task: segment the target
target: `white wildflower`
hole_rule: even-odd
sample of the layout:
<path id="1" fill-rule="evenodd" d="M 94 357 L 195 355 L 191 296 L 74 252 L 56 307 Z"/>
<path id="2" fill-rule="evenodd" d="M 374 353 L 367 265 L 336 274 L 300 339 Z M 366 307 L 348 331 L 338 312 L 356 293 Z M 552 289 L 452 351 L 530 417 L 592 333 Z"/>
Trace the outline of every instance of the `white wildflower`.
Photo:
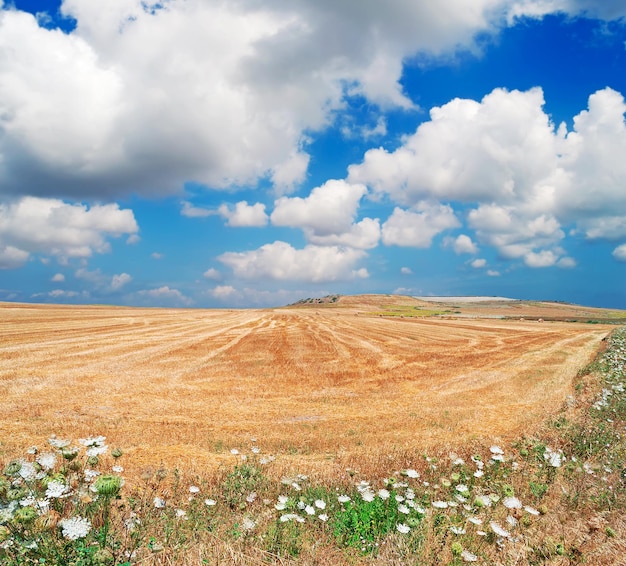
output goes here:
<path id="1" fill-rule="evenodd" d="M 315 509 L 314 507 L 310 505 L 306 505 L 304 509 L 305 513 L 308 515 L 315 515 Z"/>
<path id="2" fill-rule="evenodd" d="M 369 490 L 364 490 L 361 494 L 362 499 L 366 502 L 370 502 L 374 500 L 375 499 L 375 495 L 373 491 Z"/>
<path id="3" fill-rule="evenodd" d="M 315 507 L 316 507 L 321 510 L 325 509 L 326 507 L 326 502 L 320 499 L 316 499 L 314 503 Z"/>
<path id="4" fill-rule="evenodd" d="M 21 467 L 18 473 L 19 476 L 26 481 L 31 481 L 35 479 L 37 475 L 37 471 L 34 465 L 30 462 L 22 461 L 21 463 Z"/>
<path id="5" fill-rule="evenodd" d="M 478 557 L 474 554 L 467 550 L 463 550 L 461 554 L 461 558 L 466 562 L 476 562 L 478 561 Z"/>
<path id="6" fill-rule="evenodd" d="M 524 509 L 527 512 L 532 515 L 534 515 L 536 516 L 540 514 L 540 512 L 534 508 L 529 506 L 525 506 Z"/>
<path id="7" fill-rule="evenodd" d="M 463 535 L 466 534 L 466 530 L 464 528 L 457 526 L 452 526 L 451 525 L 450 530 L 453 534 L 459 535 Z"/>
<path id="8" fill-rule="evenodd" d="M 378 492 L 378 496 L 383 500 L 388 500 L 390 496 L 390 492 L 388 490 L 384 489 L 380 489 Z"/>
<path id="9" fill-rule="evenodd" d="M 400 504 L 397 509 L 399 513 L 406 514 L 406 515 L 410 514 L 410 509 L 406 506 L 402 504 Z"/>
<path id="10" fill-rule="evenodd" d="M 503 504 L 506 508 L 511 509 L 520 509 L 522 508 L 522 504 L 520 500 L 518 498 L 514 497 L 507 497 L 503 499 Z"/>
<path id="11" fill-rule="evenodd" d="M 153 504 L 155 508 L 161 509 L 165 507 L 166 503 L 164 499 L 160 497 L 156 496 L 155 498 L 154 496 Z"/>
<path id="12" fill-rule="evenodd" d="M 467 485 L 463 484 L 460 484 L 455 487 L 455 488 L 458 492 L 463 493 L 468 493 L 469 491 L 469 489 Z"/>
<path id="13" fill-rule="evenodd" d="M 95 470 L 87 469 L 86 468 L 83 472 L 84 476 L 86 482 L 91 482 L 97 478 L 100 474 L 100 472 Z"/>
<path id="14" fill-rule="evenodd" d="M 211 507 L 216 505 L 216 500 L 208 498 L 204 502 L 207 507 Z"/>
<path id="15" fill-rule="evenodd" d="M 69 540 L 75 540 L 86 537 L 91 530 L 91 522 L 86 518 L 78 516 L 61 520 L 59 523 L 62 529 L 62 533 L 65 538 Z"/>
<path id="16" fill-rule="evenodd" d="M 345 495 L 339 495 L 338 498 L 339 503 L 345 503 L 351 501 L 351 499 L 349 496 Z"/>
<path id="17" fill-rule="evenodd" d="M 65 483 L 53 480 L 47 483 L 47 488 L 45 493 L 45 497 L 49 499 L 56 498 L 61 498 L 67 496 L 69 489 Z"/>
<path id="18" fill-rule="evenodd" d="M 246 531 L 252 531 L 256 527 L 256 523 L 253 519 L 249 517 L 245 517 L 242 522 L 242 528 Z"/>
<path id="19" fill-rule="evenodd" d="M 444 501 L 439 501 L 441 500 L 432 502 L 432 506 L 439 509 L 444 509 L 448 507 L 448 503 Z"/>
<path id="20" fill-rule="evenodd" d="M 491 521 L 490 523 L 490 527 L 494 533 L 501 537 L 508 538 L 511 534 L 503 528 L 497 523 L 495 521 Z"/>
<path id="21" fill-rule="evenodd" d="M 104 446 L 105 441 L 107 437 L 101 436 L 95 437 L 89 437 L 85 439 L 79 439 L 79 441 L 83 446 L 87 447 L 91 447 Z"/>
<path id="22" fill-rule="evenodd" d="M 406 534 L 410 532 L 410 530 L 411 530 L 409 526 L 403 523 L 398 523 L 396 527 L 397 531 L 402 534 Z"/>
<path id="23" fill-rule="evenodd" d="M 500 447 L 497 445 L 492 445 L 490 448 L 490 452 L 495 455 L 502 455 L 505 453 L 504 452 L 501 447 Z"/>
<path id="24" fill-rule="evenodd" d="M 253 491 L 254 492 L 251 492 L 247 495 L 246 500 L 249 503 L 253 503 L 257 498 L 257 493 Z"/>
<path id="25" fill-rule="evenodd" d="M 70 446 L 71 442 L 67 440 L 58 439 L 53 435 L 48 439 L 48 443 L 55 448 L 60 449 Z"/>
<path id="26" fill-rule="evenodd" d="M 318 516 L 318 517 L 321 521 L 326 522 L 328 519 L 328 515 L 324 513 L 319 515 Z"/>
<path id="27" fill-rule="evenodd" d="M 185 519 L 187 518 L 187 512 L 181 509 L 176 509 L 176 515 L 178 518 Z"/>
<path id="28" fill-rule="evenodd" d="M 406 469 L 404 473 L 407 477 L 412 478 L 414 479 L 419 477 L 419 473 L 415 470 L 413 469 Z"/>
<path id="29" fill-rule="evenodd" d="M 53 453 L 42 453 L 37 456 L 36 460 L 43 469 L 47 470 L 51 470 L 55 467 L 57 460 L 57 456 Z"/>
<path id="30" fill-rule="evenodd" d="M 102 446 L 92 446 L 86 449 L 86 455 L 89 457 L 96 457 L 107 452 L 109 446 L 105 445 L 100 445 Z"/>

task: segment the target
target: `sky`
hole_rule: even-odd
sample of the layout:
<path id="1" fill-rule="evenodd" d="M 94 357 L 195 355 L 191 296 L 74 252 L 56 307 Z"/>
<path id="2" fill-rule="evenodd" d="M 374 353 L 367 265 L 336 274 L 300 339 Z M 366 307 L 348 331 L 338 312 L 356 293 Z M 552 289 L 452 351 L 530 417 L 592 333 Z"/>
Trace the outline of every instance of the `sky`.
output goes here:
<path id="1" fill-rule="evenodd" d="M 626 3 L 621 0 L 263 0 L 0 0 L 0 301 L 223 308 L 270 307 L 329 294 L 394 293 L 417 296 L 474 295 L 557 301 L 626 309 Z"/>

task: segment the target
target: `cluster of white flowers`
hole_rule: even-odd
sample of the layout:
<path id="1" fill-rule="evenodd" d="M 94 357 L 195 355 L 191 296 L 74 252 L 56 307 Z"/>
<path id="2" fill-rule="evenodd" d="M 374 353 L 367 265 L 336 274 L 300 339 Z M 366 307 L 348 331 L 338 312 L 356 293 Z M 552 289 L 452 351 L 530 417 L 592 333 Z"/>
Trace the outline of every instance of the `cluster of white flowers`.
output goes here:
<path id="1" fill-rule="evenodd" d="M 62 529 L 62 533 L 65 538 L 69 540 L 76 540 L 80 538 L 85 538 L 91 530 L 91 522 L 86 518 L 79 516 L 75 516 L 70 518 L 61 520 L 59 523 Z"/>

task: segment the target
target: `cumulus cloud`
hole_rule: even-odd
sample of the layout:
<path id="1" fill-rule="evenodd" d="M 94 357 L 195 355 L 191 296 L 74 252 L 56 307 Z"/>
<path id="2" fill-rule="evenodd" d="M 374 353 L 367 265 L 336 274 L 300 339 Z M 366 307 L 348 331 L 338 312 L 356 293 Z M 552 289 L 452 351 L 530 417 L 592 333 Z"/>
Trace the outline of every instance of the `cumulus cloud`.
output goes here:
<path id="1" fill-rule="evenodd" d="M 430 246 L 434 237 L 445 230 L 461 226 L 450 206 L 423 202 L 417 205 L 413 210 L 404 210 L 400 208 L 395 208 L 392 214 L 382 226 L 382 237 L 384 245 L 395 245 L 409 247 L 426 248 Z"/>
<path id="2" fill-rule="evenodd" d="M 474 243 L 470 237 L 464 234 L 460 234 L 452 243 L 452 246 L 456 254 L 474 254 L 478 252 L 478 246 Z"/>
<path id="3" fill-rule="evenodd" d="M 138 291 L 136 295 L 152 304 L 159 305 L 166 304 L 183 305 L 187 306 L 192 304 L 193 302 L 190 298 L 186 296 L 177 289 L 167 286 L 163 286 L 158 288 Z"/>
<path id="4" fill-rule="evenodd" d="M 123 273 L 112 276 L 110 286 L 112 290 L 118 290 L 127 284 L 132 280 L 132 276 L 126 273 Z"/>
<path id="5" fill-rule="evenodd" d="M 186 217 L 195 218 L 201 218 L 206 217 L 217 214 L 217 212 L 209 209 L 194 206 L 193 204 L 187 201 L 181 201 L 181 215 Z"/>
<path id="6" fill-rule="evenodd" d="M 474 268 L 478 269 L 483 268 L 485 267 L 487 263 L 486 259 L 482 258 L 478 258 L 472 261 L 471 261 L 470 265 Z"/>
<path id="7" fill-rule="evenodd" d="M 417 54 L 448 55 L 463 47 L 472 50 L 478 33 L 495 33 L 516 15 L 532 14 L 538 2 L 499 0 L 442 0 L 436 4 L 407 0 L 363 5 L 352 2 L 267 1 L 215 2 L 172 0 L 167 2 L 64 0 L 61 12 L 77 22 L 71 34 L 44 27 L 45 15 L 34 16 L 14 9 L 0 11 L 0 50 L 11 55 L 0 60 L 3 135 L 0 139 L 0 181 L 8 191 L 41 195 L 108 198 L 120 194 L 173 192 L 190 180 L 216 187 L 253 185 L 261 178 L 270 178 L 279 193 L 286 194 L 305 178 L 310 156 L 306 153 L 307 133 L 324 129 L 349 96 L 361 96 L 381 107 L 414 108 L 400 86 L 404 60 Z M 544 12 L 589 10 L 601 17 L 618 17 L 622 9 L 590 2 L 543 2 Z M 371 130 L 371 136 L 384 131 L 384 121 Z"/>
<path id="8" fill-rule="evenodd" d="M 56 273 L 51 279 L 52 282 L 64 282 L 65 280 L 65 276 L 61 273 Z"/>
<path id="9" fill-rule="evenodd" d="M 26 251 L 9 245 L 9 246 L 0 246 L 0 269 L 14 269 L 23 266 L 28 259 L 30 254 Z"/>
<path id="10" fill-rule="evenodd" d="M 217 299 L 224 300 L 230 300 L 240 297 L 241 295 L 233 286 L 227 285 L 218 286 L 211 290 L 210 290 L 209 294 L 213 297 Z"/>
<path id="11" fill-rule="evenodd" d="M 626 262 L 626 244 L 622 244 L 614 249 L 612 253 L 613 257 L 617 260 L 619 261 Z"/>
<path id="12" fill-rule="evenodd" d="M 236 276 L 246 279 L 262 279 L 319 282 L 354 279 L 356 277 L 367 277 L 367 272 L 356 267 L 356 263 L 365 256 L 365 251 L 348 248 L 344 248 L 337 246 L 321 246 L 309 245 L 302 249 L 296 249 L 286 242 L 278 241 L 267 244 L 256 250 L 238 253 L 228 252 L 219 256 L 218 260 L 232 269 Z"/>
<path id="13" fill-rule="evenodd" d="M 406 275 L 410 275 L 413 273 L 411 269 L 408 267 L 402 267 L 400 271 L 401 271 L 401 274 Z"/>
<path id="14" fill-rule="evenodd" d="M 343 233 L 349 230 L 355 218 L 360 200 L 368 192 L 363 184 L 349 184 L 342 180 L 330 180 L 321 186 L 314 188 L 306 198 L 296 197 L 282 197 L 276 200 L 271 217 L 272 225 L 296 227 L 309 230 L 314 234 L 321 236 Z"/>
<path id="15" fill-rule="evenodd" d="M 234 227 L 262 227 L 266 225 L 268 221 L 268 216 L 265 211 L 265 205 L 261 203 L 257 203 L 250 205 L 245 201 L 240 201 L 232 208 L 227 205 L 221 205 L 219 208 L 219 214 L 223 217 L 227 219 L 227 225 Z"/>
<path id="16" fill-rule="evenodd" d="M 556 264 L 558 257 L 553 251 L 547 250 L 543 250 L 537 253 L 533 252 L 529 252 L 524 256 L 524 260 L 525 264 L 529 267 L 535 268 L 544 267 L 548 267 Z"/>
<path id="17" fill-rule="evenodd" d="M 68 204 L 58 199 L 44 199 L 33 197 L 24 197 L 16 201 L 0 204 L 0 257 L 5 258 L 4 263 L 17 267 L 25 262 L 32 253 L 54 256 L 61 262 L 65 262 L 70 258 L 88 258 L 94 253 L 105 253 L 111 249 L 107 238 L 136 233 L 138 229 L 132 210 L 121 210 L 117 204 L 87 206 L 76 204 Z"/>
<path id="18" fill-rule="evenodd" d="M 356 223 L 359 204 L 362 198 L 367 192 L 366 186 L 359 184 L 351 184 L 341 180 L 329 180 L 321 186 L 314 188 L 306 198 L 298 197 L 282 197 L 276 200 L 271 219 L 273 225 L 301 228 L 310 243 L 322 246 L 345 246 L 365 249 L 377 247 L 380 237 L 380 224 L 378 219 L 365 218 Z"/>
<path id="19" fill-rule="evenodd" d="M 204 272 L 203 277 L 204 277 L 211 280 L 217 281 L 221 280 L 222 276 L 220 272 L 216 269 L 214 268 L 210 268 Z"/>
<path id="20" fill-rule="evenodd" d="M 472 206 L 467 215 L 469 226 L 475 230 L 479 242 L 496 247 L 503 258 L 526 258 L 527 265 L 555 265 L 554 248 L 564 236 L 562 225 L 574 225 L 577 232 L 589 239 L 619 240 L 626 236 L 626 204 L 622 181 L 626 176 L 626 123 L 624 116 L 626 105 L 621 94 L 607 87 L 589 96 L 588 108 L 575 116 L 573 129 L 569 132 L 564 124 L 556 127 L 543 109 L 544 101 L 541 89 L 534 88 L 525 92 L 496 89 L 479 101 L 455 99 L 430 111 L 430 121 L 425 122 L 393 152 L 380 148 L 367 151 L 361 164 L 350 165 L 348 182 L 366 184 L 376 193 L 388 196 L 399 204 L 412 206 L 426 198 Z"/>

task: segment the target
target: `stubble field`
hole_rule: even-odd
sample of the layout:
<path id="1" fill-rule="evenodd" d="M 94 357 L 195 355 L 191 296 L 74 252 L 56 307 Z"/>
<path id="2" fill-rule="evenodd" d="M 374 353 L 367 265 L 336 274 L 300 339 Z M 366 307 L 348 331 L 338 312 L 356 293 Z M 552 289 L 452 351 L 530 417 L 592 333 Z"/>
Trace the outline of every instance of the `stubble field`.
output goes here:
<path id="1" fill-rule="evenodd" d="M 539 322 L 531 317 L 555 305 L 516 305 L 515 319 L 483 318 L 512 309 L 512 305 L 481 306 L 482 317 L 466 316 L 460 311 L 436 318 L 420 316 L 434 307 L 413 299 L 369 297 L 352 299 L 343 296 L 337 303 L 286 309 L 246 310 L 151 309 L 10 304 L 0 304 L 0 435 L 3 454 L 21 453 L 26 446 L 44 442 L 52 434 L 69 439 L 105 433 L 109 444 L 123 448 L 136 472 L 146 466 L 184 467 L 188 471 L 212 470 L 231 458 L 230 448 L 248 448 L 253 437 L 266 453 L 280 453 L 283 467 L 296 459 L 298 471 L 315 471 L 323 476 L 354 465 L 367 474 L 393 453 L 395 460 L 439 446 L 452 447 L 479 441 L 506 440 L 529 431 L 559 409 L 571 393 L 573 376 L 593 357 L 612 327 L 568 322 Z"/>

